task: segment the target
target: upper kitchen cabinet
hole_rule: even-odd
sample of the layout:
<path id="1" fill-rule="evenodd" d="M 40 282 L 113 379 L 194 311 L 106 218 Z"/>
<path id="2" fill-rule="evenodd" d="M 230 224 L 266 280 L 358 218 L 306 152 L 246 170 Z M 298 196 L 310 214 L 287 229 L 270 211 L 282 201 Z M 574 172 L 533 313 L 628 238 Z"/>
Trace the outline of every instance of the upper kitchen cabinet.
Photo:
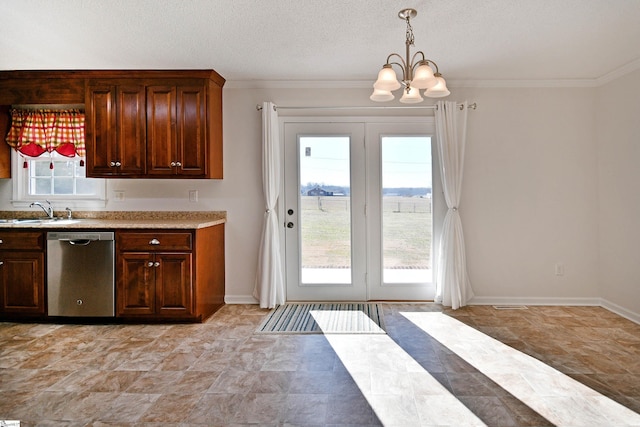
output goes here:
<path id="1" fill-rule="evenodd" d="M 143 176 L 146 171 L 146 137 L 145 104 L 145 87 L 141 85 L 112 85 L 107 82 L 99 83 L 93 83 L 87 84 L 86 103 L 86 119 L 85 130 L 87 161 L 87 176 L 98 177 L 114 177 Z"/>
<path id="2" fill-rule="evenodd" d="M 87 156 L 87 176 L 94 177 L 191 178 L 223 178 L 222 143 L 222 86 L 225 80 L 213 71 L 196 71 L 108 71 L 98 80 L 89 80 L 87 85 L 86 106 Z"/>
<path id="3" fill-rule="evenodd" d="M 84 104 L 86 117 L 85 128 L 88 177 L 117 178 L 223 178 L 222 107 L 222 89 L 226 80 L 213 70 L 80 70 L 76 71 L 0 71 L 0 133 L 4 139 L 10 125 L 8 118 L 9 106 L 17 104 Z M 10 177 L 9 147 L 0 143 L 0 178 Z"/>
<path id="4" fill-rule="evenodd" d="M 147 86 L 147 127 L 148 137 L 147 166 L 149 175 L 169 177 L 173 175 L 179 175 L 195 177 L 206 177 L 208 172 L 207 152 L 206 95 L 206 88 L 202 85 L 188 86 L 180 85 Z"/>

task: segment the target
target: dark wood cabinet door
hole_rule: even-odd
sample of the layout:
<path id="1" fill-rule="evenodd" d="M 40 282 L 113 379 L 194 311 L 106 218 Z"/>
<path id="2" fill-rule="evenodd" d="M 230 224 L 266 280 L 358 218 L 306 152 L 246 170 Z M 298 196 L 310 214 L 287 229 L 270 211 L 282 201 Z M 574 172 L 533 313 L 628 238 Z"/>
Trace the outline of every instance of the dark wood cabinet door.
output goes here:
<path id="1" fill-rule="evenodd" d="M 122 86 L 104 85 L 90 85 L 87 89 L 87 112 L 85 128 L 86 132 L 87 156 L 87 177 L 139 176 L 145 174 L 146 138 L 145 101 L 145 88 L 141 85 Z"/>
<path id="2" fill-rule="evenodd" d="M 207 158 L 208 154 L 206 108 L 206 94 L 203 86 L 177 86 L 177 103 L 176 107 L 177 115 L 177 161 L 179 165 L 177 169 L 177 174 L 189 176 L 206 176 L 208 165 Z"/>
<path id="3" fill-rule="evenodd" d="M 176 148 L 176 86 L 148 86 L 147 91 L 147 172 L 150 175 L 174 175 L 176 170 L 177 155 Z"/>
<path id="4" fill-rule="evenodd" d="M 44 252 L 1 252 L 0 257 L 0 312 L 7 314 L 45 315 L 44 283 Z"/>
<path id="5" fill-rule="evenodd" d="M 155 269 L 153 261 L 153 255 L 149 253 L 126 253 L 118 253 L 116 270 L 117 284 L 117 316 L 127 316 L 154 315 L 156 311 L 155 280 Z"/>
<path id="6" fill-rule="evenodd" d="M 207 159 L 208 141 L 207 135 L 206 94 L 205 88 L 201 85 L 189 86 L 180 86 L 168 85 L 164 86 L 147 86 L 147 173 L 151 176 L 165 176 L 180 175 L 194 177 L 206 177 L 208 165 Z"/>
<path id="7" fill-rule="evenodd" d="M 156 275 L 156 287 L 157 315 L 164 317 L 172 317 L 191 316 L 194 310 L 193 307 L 194 301 L 193 294 L 191 253 L 155 253 Z"/>
<path id="8" fill-rule="evenodd" d="M 117 158 L 116 135 L 116 87 L 109 85 L 87 86 L 85 136 L 87 157 L 86 166 L 86 174 L 90 177 L 97 177 L 112 176 L 117 174 L 117 169 L 109 164 Z"/>
<path id="9" fill-rule="evenodd" d="M 116 161 L 121 164 L 117 167 L 119 175 L 144 175 L 146 171 L 146 131 L 145 108 L 145 87 L 141 85 L 133 85 L 129 86 L 117 86 L 117 136 L 116 140 L 117 148 L 117 157 Z"/>

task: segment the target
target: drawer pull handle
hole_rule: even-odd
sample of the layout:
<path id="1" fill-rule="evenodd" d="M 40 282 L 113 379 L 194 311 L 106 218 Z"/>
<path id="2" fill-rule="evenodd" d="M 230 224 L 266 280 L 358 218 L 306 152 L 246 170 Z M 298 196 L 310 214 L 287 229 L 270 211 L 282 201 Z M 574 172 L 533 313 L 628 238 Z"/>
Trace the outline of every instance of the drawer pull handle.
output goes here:
<path id="1" fill-rule="evenodd" d="M 149 261 L 147 264 L 148 267 L 152 267 L 154 266 L 153 262 Z"/>
<path id="2" fill-rule="evenodd" d="M 154 238 L 148 242 L 150 243 L 148 244 L 153 245 L 159 245 L 160 243 L 160 241 L 158 239 Z"/>

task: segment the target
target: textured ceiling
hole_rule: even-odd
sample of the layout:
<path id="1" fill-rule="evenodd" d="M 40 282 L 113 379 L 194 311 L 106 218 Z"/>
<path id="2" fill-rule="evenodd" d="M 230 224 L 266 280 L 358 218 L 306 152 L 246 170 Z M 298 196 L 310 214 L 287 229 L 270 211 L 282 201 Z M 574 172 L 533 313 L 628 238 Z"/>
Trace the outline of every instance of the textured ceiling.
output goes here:
<path id="1" fill-rule="evenodd" d="M 404 51 L 405 23 L 396 17 L 400 9 L 411 6 L 419 11 L 413 22 L 416 47 L 436 62 L 447 80 L 466 81 L 506 80 L 595 80 L 622 68 L 640 64 L 640 0 L 250 0 L 22 0 L 0 2 L 0 70 L 48 69 L 155 69 L 214 68 L 229 81 L 253 80 L 372 81 L 389 53 Z"/>

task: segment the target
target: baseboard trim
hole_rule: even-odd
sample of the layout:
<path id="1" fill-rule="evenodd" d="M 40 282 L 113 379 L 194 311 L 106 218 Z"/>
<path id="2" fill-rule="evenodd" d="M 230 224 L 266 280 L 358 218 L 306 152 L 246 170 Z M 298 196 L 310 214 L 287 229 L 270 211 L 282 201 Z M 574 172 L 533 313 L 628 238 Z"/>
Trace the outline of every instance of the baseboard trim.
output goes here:
<path id="1" fill-rule="evenodd" d="M 526 305 L 569 306 L 601 306 L 602 299 L 598 298 L 575 298 L 553 297 L 483 297 L 475 296 L 467 303 L 470 305 Z"/>
<path id="2" fill-rule="evenodd" d="M 225 295 L 225 303 L 228 304 L 259 304 L 259 301 L 255 299 L 252 295 Z"/>
<path id="3" fill-rule="evenodd" d="M 640 324 L 640 314 L 627 309 L 603 298 L 585 298 L 529 297 L 476 297 L 469 300 L 468 305 L 527 305 L 532 306 L 536 305 L 559 306 L 600 306 L 633 322 Z"/>
<path id="4" fill-rule="evenodd" d="M 601 299 L 601 306 L 606 309 L 638 324 L 640 324 L 640 314 L 627 309 L 610 301 L 605 299 Z"/>
<path id="5" fill-rule="evenodd" d="M 627 309 L 612 302 L 605 299 L 596 297 L 590 298 L 540 297 L 484 297 L 476 296 L 467 303 L 470 305 L 526 305 L 533 306 L 537 305 L 558 306 L 600 306 L 633 322 L 640 324 L 640 314 Z M 255 299 L 252 295 L 225 295 L 225 304 L 259 304 L 259 301 Z"/>

